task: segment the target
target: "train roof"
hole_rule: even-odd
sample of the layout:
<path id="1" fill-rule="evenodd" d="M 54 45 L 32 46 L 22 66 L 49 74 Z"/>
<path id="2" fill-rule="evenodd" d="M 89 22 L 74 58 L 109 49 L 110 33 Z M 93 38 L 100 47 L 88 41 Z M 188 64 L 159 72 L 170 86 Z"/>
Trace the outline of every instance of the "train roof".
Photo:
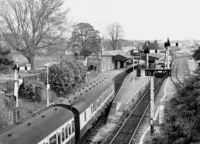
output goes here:
<path id="1" fill-rule="evenodd" d="M 78 90 L 67 98 L 63 100 L 63 102 L 62 103 L 73 107 L 79 111 L 79 113 L 81 113 L 89 106 L 94 102 L 95 102 L 100 95 L 112 84 L 113 84 L 113 78 L 114 78 L 118 75 L 127 70 L 131 68 L 132 66 L 129 67 L 115 70 L 114 70 L 107 72 L 104 73 L 98 76 L 95 80 L 91 82 L 86 86 L 81 89 Z"/>
<path id="2" fill-rule="evenodd" d="M 73 118 L 74 116 L 72 112 L 66 109 L 58 107 L 49 107 L 48 109 L 38 114 L 34 115 L 29 119 L 23 122 L 21 122 L 18 124 L 14 125 L 0 133 L 0 144 L 34 144 L 39 142 L 44 138 L 54 131 L 56 129 L 65 123 L 69 120 Z"/>
<path id="3" fill-rule="evenodd" d="M 103 77 L 95 79 L 96 80 L 92 82 L 85 87 L 81 89 L 80 89 L 76 92 L 69 96 L 69 98 L 63 101 L 63 103 L 71 106 L 75 108 L 81 113 L 89 106 L 95 101 L 96 101 L 99 96 L 113 83 L 112 79 L 111 79 L 107 77 L 103 76 Z"/>
<path id="4" fill-rule="evenodd" d="M 22 121 L 18 124 L 13 125 L 4 130 L 5 131 L 0 132 L 0 144 L 34 144 L 39 142 L 53 131 L 59 127 L 67 121 L 73 118 L 74 116 L 72 112 L 72 111 L 59 107 L 53 106 L 55 107 L 49 107 L 42 111 L 33 115 L 28 119 Z M 124 71 L 130 68 L 125 68 L 123 69 L 115 70 L 111 72 L 105 73 L 99 76 L 92 82 L 85 87 L 79 90 L 73 94 L 69 96 L 70 97 L 65 99 L 60 103 L 70 106 L 70 105 L 77 109 L 80 113 L 82 112 L 98 98 L 112 83 L 113 85 L 113 78 Z"/>

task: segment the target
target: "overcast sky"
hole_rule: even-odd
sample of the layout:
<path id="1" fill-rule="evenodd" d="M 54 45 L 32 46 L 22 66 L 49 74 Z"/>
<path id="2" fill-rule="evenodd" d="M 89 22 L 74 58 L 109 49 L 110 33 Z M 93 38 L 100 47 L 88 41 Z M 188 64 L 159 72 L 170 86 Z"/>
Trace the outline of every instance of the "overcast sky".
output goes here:
<path id="1" fill-rule="evenodd" d="M 124 38 L 132 40 L 143 40 L 147 39 L 151 40 L 158 39 L 166 40 L 168 37 L 175 40 L 196 39 L 200 39 L 200 0 L 65 0 L 65 7 L 70 9 L 70 16 L 74 21 L 79 22 L 85 22 L 89 23 L 94 26 L 95 29 L 99 30 L 102 36 L 106 34 L 106 29 L 108 25 L 115 22 L 119 23 L 122 27 L 124 31 Z"/>

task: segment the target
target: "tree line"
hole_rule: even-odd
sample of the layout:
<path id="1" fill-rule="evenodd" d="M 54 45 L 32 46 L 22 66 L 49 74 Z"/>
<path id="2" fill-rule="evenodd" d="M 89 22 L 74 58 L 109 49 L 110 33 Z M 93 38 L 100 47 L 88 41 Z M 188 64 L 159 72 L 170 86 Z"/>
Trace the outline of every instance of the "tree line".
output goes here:
<path id="1" fill-rule="evenodd" d="M 35 58 L 37 51 L 48 50 L 55 50 L 59 47 L 60 48 L 65 50 L 60 53 L 63 54 L 67 49 L 71 48 L 72 51 L 77 51 L 81 54 L 86 57 L 92 53 L 99 54 L 102 50 L 102 39 L 99 35 L 99 31 L 94 28 L 91 24 L 87 23 L 75 23 L 70 20 L 68 16 L 69 9 L 62 10 L 61 8 L 64 4 L 64 0 L 1 0 L 0 3 L 0 35 L 2 38 L 10 48 L 19 52 L 24 56 L 31 65 L 32 69 L 34 69 Z M 123 36 L 123 30 L 119 23 L 112 23 L 107 29 L 106 39 L 110 40 L 109 41 L 109 45 L 115 50 L 119 47 L 119 41 Z M 72 28 L 71 37 L 66 37 L 67 32 L 69 34 Z"/>

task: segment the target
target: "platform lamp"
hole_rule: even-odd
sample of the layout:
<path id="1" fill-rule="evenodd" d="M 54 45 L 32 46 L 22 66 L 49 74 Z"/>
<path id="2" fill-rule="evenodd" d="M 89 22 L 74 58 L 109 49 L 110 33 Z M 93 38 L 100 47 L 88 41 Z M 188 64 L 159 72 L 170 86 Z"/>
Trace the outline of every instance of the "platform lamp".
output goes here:
<path id="1" fill-rule="evenodd" d="M 49 80 L 49 66 L 50 66 L 48 62 L 46 65 L 46 66 L 47 80 L 46 78 L 47 82 L 46 88 L 47 92 L 47 107 L 51 106 L 50 105 L 50 100 L 49 91 L 50 87 Z"/>
<path id="2" fill-rule="evenodd" d="M 149 67 L 149 51 L 148 44 L 147 42 L 147 47 L 144 51 L 144 52 L 146 56 L 146 69 L 150 68 Z"/>

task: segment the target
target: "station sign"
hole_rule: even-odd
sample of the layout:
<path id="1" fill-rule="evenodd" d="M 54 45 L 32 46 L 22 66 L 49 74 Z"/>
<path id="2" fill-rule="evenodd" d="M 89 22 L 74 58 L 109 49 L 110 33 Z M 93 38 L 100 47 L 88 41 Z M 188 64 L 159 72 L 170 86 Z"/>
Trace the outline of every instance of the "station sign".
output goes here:
<path id="1" fill-rule="evenodd" d="M 158 77 L 163 76 L 171 76 L 171 69 L 146 69 L 145 72 L 145 76 L 160 76 Z"/>

